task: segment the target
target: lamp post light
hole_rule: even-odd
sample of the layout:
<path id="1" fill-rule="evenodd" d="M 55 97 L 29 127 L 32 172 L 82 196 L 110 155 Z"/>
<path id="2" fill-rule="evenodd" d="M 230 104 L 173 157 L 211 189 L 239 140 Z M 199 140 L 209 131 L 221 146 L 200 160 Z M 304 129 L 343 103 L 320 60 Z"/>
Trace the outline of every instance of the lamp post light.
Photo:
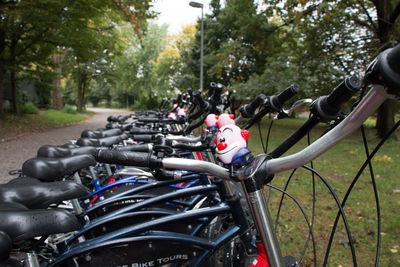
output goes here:
<path id="1" fill-rule="evenodd" d="M 193 1 L 192 1 L 188 4 L 191 6 L 195 8 L 201 8 L 201 34 L 200 53 L 200 89 L 202 92 L 203 88 L 203 43 L 204 35 L 203 16 L 203 5 L 204 4 Z"/>

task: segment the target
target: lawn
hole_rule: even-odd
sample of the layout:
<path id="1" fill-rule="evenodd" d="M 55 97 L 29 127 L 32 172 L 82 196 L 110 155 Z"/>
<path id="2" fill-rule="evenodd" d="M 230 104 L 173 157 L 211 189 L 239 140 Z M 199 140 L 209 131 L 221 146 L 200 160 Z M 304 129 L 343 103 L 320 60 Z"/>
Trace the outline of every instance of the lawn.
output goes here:
<path id="1" fill-rule="evenodd" d="M 397 212 L 400 205 L 400 179 L 397 174 L 400 173 L 400 142 L 393 140 L 388 140 L 372 160 L 373 169 L 376 179 L 376 184 L 378 189 L 382 220 L 380 266 L 400 266 L 400 226 L 400 213 Z M 377 232 L 377 214 L 373 188 L 368 167 L 356 184 L 344 208 L 345 214 L 349 224 L 356 252 L 358 266 L 372 266 L 375 262 Z M 313 178 L 309 170 L 298 169 L 293 176 L 286 192 L 293 196 L 300 202 L 310 221 L 312 220 L 313 202 L 313 184 L 315 184 L 315 216 L 312 224 L 317 256 L 317 266 L 322 266 L 327 244 L 334 220 L 338 211 L 335 201 L 327 188 L 318 177 Z M 361 136 L 359 131 L 341 142 L 329 151 L 314 161 L 314 169 L 324 177 L 341 201 L 358 170 L 366 158 Z M 282 245 L 283 255 L 291 255 L 299 259 L 307 240 L 309 229 L 301 212 L 291 199 L 285 197 L 281 211 L 278 226 L 278 238 Z M 328 266 L 353 266 L 351 259 L 351 253 L 343 221 L 340 220 L 331 249 Z M 305 119 L 286 119 L 275 122 L 272 128 L 268 149 L 269 152 L 304 123 Z M 267 190 L 272 218 L 275 220 L 282 194 L 273 189 Z M 249 148 L 256 154 L 263 153 L 257 126 L 253 126 L 249 143 Z M 285 172 L 275 176 L 271 184 L 283 189 L 291 172 Z M 379 141 L 375 136 L 375 129 L 366 127 L 367 138 L 370 152 Z M 301 266 L 312 266 L 314 261 L 312 243 L 310 242 Z M 327 126 L 321 123 L 310 134 L 310 139 L 314 140 L 323 133 Z M 298 151 L 307 145 L 307 138 L 303 139 L 285 155 Z M 265 141 L 269 121 L 265 120 L 261 125 L 261 132 Z"/>
<path id="2" fill-rule="evenodd" d="M 59 127 L 68 125 L 72 123 L 76 123 L 85 120 L 88 116 L 93 115 L 93 113 L 77 114 L 72 114 L 59 111 L 55 110 L 48 110 L 39 114 L 23 114 L 19 115 L 9 114 L 5 114 L 0 120 L 0 137 L 5 138 L 10 137 L 29 132 L 33 132 L 55 127 Z"/>

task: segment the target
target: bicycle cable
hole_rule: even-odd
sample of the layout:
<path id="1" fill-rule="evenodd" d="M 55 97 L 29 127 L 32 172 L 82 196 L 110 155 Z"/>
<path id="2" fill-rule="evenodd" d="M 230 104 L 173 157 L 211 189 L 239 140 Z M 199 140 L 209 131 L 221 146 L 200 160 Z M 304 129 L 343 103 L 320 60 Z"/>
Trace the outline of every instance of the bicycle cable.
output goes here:
<path id="1" fill-rule="evenodd" d="M 321 174 L 314 169 L 311 168 L 307 166 L 303 166 L 303 168 L 310 171 L 315 173 L 325 185 L 328 189 L 333 197 L 339 209 L 340 216 L 342 217 L 343 221 L 347 234 L 349 240 L 349 244 L 351 251 L 353 263 L 354 266 L 357 266 L 357 262 L 356 257 L 353 240 L 352 240 L 350 228 L 344 212 L 343 207 L 340 202 L 336 194 L 333 189 Z M 324 266 L 326 266 L 325 261 L 323 265 Z"/>
<path id="2" fill-rule="evenodd" d="M 354 178 L 345 195 L 342 202 L 342 206 L 344 207 L 349 196 L 353 188 L 366 167 L 370 162 L 380 148 L 390 136 L 400 125 L 400 119 L 392 128 L 382 139 L 377 145 L 371 153 L 363 164 Z M 339 215 L 338 213 L 336 219 L 335 217 L 335 222 L 332 228 L 332 230 L 328 245 L 327 250 L 324 261 L 324 264 L 326 264 L 332 242 L 333 242 L 333 237 L 338 223 L 338 219 Z M 379 260 L 379 255 L 377 255 L 377 259 L 375 260 Z M 380 236 L 378 240 L 379 244 L 380 244 Z M 376 252 L 379 253 L 379 250 Z M 377 234 L 380 235 L 380 233 Z"/>
<path id="3" fill-rule="evenodd" d="M 278 187 L 274 186 L 270 184 L 267 184 L 268 187 L 276 190 L 280 192 L 284 195 L 286 195 L 295 202 L 298 207 L 302 213 L 304 218 L 305 218 L 307 225 L 309 229 L 309 234 L 311 235 L 311 239 L 313 243 L 313 247 L 315 252 L 316 245 L 312 229 L 312 226 L 309 221 L 304 209 L 295 197 L 294 197 L 284 190 L 283 190 Z M 297 263 L 300 263 L 303 258 L 302 256 Z M 316 263 L 316 254 L 314 254 L 314 259 Z M 276 228 L 275 231 L 276 233 Z"/>

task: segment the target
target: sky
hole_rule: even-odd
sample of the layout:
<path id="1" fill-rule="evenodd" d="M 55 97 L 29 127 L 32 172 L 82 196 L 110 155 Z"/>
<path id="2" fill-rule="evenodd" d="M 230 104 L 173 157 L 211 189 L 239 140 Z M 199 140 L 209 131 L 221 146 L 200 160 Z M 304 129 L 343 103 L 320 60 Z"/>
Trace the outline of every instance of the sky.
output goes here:
<path id="1" fill-rule="evenodd" d="M 166 24 L 169 25 L 168 29 L 168 33 L 173 34 L 179 33 L 184 25 L 196 23 L 197 19 L 201 16 L 201 8 L 194 8 L 189 5 L 190 0 L 155 0 L 154 6 L 154 10 L 160 13 L 158 17 L 155 21 L 158 25 Z M 209 6 L 210 0 L 199 0 L 195 2 L 203 3 L 204 7 L 204 15 L 209 12 Z"/>

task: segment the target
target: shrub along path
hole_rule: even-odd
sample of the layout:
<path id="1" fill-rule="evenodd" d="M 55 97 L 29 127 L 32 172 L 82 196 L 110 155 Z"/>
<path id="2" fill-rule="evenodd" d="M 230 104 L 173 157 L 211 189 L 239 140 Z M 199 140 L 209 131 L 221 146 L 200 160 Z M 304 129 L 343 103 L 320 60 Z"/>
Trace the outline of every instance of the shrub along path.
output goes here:
<path id="1" fill-rule="evenodd" d="M 32 133 L 26 133 L 17 137 L 19 138 L 8 138 L 4 141 L 0 143 L 0 183 L 7 182 L 14 177 L 7 173 L 12 170 L 19 169 L 22 167 L 23 162 L 30 158 L 35 157 L 40 146 L 45 145 L 61 145 L 68 142 L 70 140 L 78 138 L 83 130 L 88 129 L 94 130 L 98 128 L 103 128 L 107 122 L 106 118 L 111 115 L 126 115 L 132 113 L 132 112 L 122 110 L 104 109 L 99 109 L 88 109 L 96 112 L 96 115 L 85 121 L 71 126 L 50 129 L 42 132 Z"/>

